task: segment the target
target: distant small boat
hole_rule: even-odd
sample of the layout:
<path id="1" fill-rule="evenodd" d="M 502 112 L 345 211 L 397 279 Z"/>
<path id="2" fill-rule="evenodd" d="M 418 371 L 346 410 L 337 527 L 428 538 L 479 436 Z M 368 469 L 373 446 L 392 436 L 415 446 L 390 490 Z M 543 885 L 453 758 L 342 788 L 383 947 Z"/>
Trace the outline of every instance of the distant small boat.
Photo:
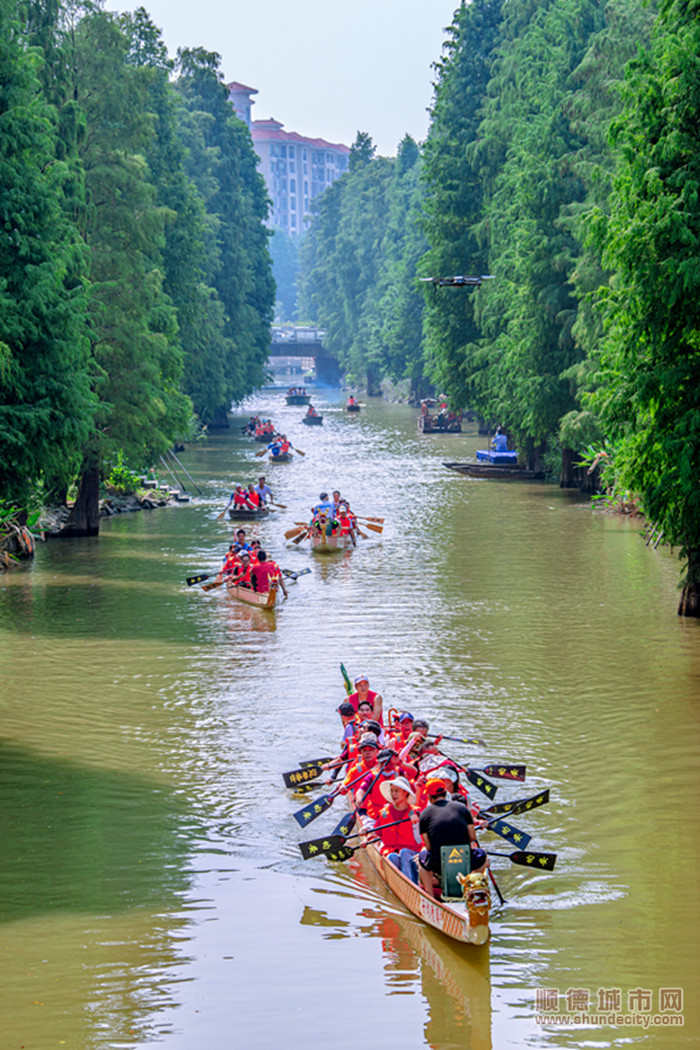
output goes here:
<path id="1" fill-rule="evenodd" d="M 351 412 L 359 412 L 361 408 L 361 405 L 355 402 L 356 403 L 348 403 L 346 406 L 346 411 Z"/>
<path id="2" fill-rule="evenodd" d="M 323 421 L 323 415 L 315 414 L 317 415 L 310 415 L 307 413 L 304 417 L 303 415 L 301 422 L 308 426 L 317 426 L 322 425 Z"/>
<path id="3" fill-rule="evenodd" d="M 508 480 L 542 480 L 545 472 L 529 470 L 524 467 L 492 464 L 487 462 L 470 463 L 466 462 L 446 462 L 442 464 L 447 468 L 472 477 Z"/>
<path id="4" fill-rule="evenodd" d="M 229 508 L 229 516 L 231 520 L 238 521 L 247 521 L 260 520 L 270 515 L 270 510 L 266 507 L 262 507 L 257 509 L 239 508 Z"/>
<path id="5" fill-rule="evenodd" d="M 418 417 L 418 428 L 424 433 L 462 433 L 462 428 L 461 421 L 459 418 L 451 419 L 447 419 L 436 416 L 422 415 Z"/>

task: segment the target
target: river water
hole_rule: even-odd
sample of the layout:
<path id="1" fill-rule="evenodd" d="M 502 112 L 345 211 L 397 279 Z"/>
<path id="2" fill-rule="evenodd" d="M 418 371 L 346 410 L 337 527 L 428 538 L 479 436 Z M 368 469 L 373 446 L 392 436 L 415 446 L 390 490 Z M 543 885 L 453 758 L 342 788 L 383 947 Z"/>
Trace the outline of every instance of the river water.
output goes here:
<path id="1" fill-rule="evenodd" d="M 484 441 L 475 434 L 425 437 L 416 431 L 415 410 L 371 400 L 358 416 L 347 415 L 333 391 L 316 399 L 324 427 L 306 429 L 278 391 L 265 391 L 245 405 L 228 434 L 218 433 L 181 456 L 204 495 L 186 506 L 108 519 L 96 540 L 47 542 L 33 562 L 0 579 L 0 828 L 0 1049 L 11 1050 L 138 1048 L 270 1050 L 314 1045 L 479 1050 L 526 1047 L 680 1048 L 697 1045 L 700 1020 L 697 995 L 700 624 L 675 617 L 677 562 L 667 550 L 645 548 L 638 523 L 595 512 L 577 496 L 546 485 L 473 480 L 446 470 L 442 461 L 467 458 Z M 283 790 L 280 773 L 337 747 L 342 660 L 352 676 L 366 672 L 388 707 L 408 708 L 447 735 L 484 737 L 486 753 L 452 744 L 454 757 L 474 764 L 503 759 L 528 763 L 527 785 L 500 788 L 499 799 L 551 788 L 551 804 L 518 819 L 537 849 L 558 853 L 556 871 L 543 875 L 494 857 L 493 867 L 508 904 L 492 916 L 492 943 L 483 949 L 458 947 L 407 914 L 362 862 L 302 861 L 296 844 L 304 835 L 290 815 L 304 799 Z M 233 529 L 216 519 L 234 482 L 259 476 L 258 446 L 238 434 L 249 410 L 270 414 L 307 455 L 264 471 L 285 511 L 252 529 L 285 568 L 311 567 L 272 616 L 184 583 L 188 574 L 218 567 Z M 320 492 L 338 487 L 361 513 L 387 518 L 382 536 L 369 532 L 356 549 L 324 560 L 284 540 L 283 531 L 304 520 Z M 659 1009 L 662 990 L 682 990 L 682 1029 Z M 321 835 L 340 819 L 335 809 L 317 821 Z M 594 1024 L 600 993 L 611 1008 Z M 510 851 L 507 842 L 488 836 L 490 849 Z M 576 1008 L 579 1026 L 564 1024 Z"/>

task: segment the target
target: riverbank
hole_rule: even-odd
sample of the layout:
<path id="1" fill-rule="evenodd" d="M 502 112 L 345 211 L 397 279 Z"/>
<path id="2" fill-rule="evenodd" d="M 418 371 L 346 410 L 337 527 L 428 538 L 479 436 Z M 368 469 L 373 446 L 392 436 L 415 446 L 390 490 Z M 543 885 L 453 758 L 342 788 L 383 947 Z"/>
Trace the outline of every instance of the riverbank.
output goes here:
<path id="1" fill-rule="evenodd" d="M 123 494 L 108 488 L 107 495 L 99 502 L 99 513 L 101 518 L 109 517 L 162 507 L 179 505 L 190 502 L 189 495 L 173 488 L 144 488 L 130 494 Z M 72 504 L 44 508 L 35 527 L 35 531 L 40 532 L 44 538 L 59 538 L 71 512 Z"/>

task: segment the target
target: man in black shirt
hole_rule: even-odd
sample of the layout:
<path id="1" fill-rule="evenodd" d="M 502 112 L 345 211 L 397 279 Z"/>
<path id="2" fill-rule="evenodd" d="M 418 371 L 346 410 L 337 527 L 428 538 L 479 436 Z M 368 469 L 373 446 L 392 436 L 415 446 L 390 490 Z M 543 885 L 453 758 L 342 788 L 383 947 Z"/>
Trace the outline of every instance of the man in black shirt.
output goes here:
<path id="1" fill-rule="evenodd" d="M 463 803 L 446 799 L 446 782 L 436 777 L 428 780 L 426 789 L 430 802 L 420 815 L 419 830 L 426 848 L 421 851 L 419 858 L 419 872 L 422 889 L 432 895 L 440 884 L 441 870 L 441 846 L 447 846 L 471 844 L 471 871 L 483 871 L 487 865 L 486 853 L 478 847 L 472 815 Z"/>

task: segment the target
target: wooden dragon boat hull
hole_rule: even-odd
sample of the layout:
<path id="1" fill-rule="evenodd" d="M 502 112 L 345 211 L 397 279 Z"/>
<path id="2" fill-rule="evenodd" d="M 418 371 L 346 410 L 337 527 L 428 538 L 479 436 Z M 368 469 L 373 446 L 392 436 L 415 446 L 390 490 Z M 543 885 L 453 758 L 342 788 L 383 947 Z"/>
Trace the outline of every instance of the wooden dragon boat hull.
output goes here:
<path id="1" fill-rule="evenodd" d="M 311 535 L 311 542 L 313 553 L 323 554 L 334 553 L 354 547 L 350 535 L 322 536 Z"/>
<path id="2" fill-rule="evenodd" d="M 490 903 L 468 905 L 465 900 L 438 901 L 406 877 L 380 853 L 376 846 L 368 844 L 363 852 L 385 884 L 409 911 L 434 928 L 460 943 L 478 946 L 483 945 L 488 941 L 490 933 L 489 926 Z"/>
<path id="3" fill-rule="evenodd" d="M 323 415 L 309 416 L 307 415 L 302 418 L 301 422 L 305 425 L 310 426 L 317 426 L 322 425 L 323 421 Z"/>
<path id="4" fill-rule="evenodd" d="M 254 510 L 243 508 L 229 508 L 229 515 L 230 519 L 236 521 L 251 521 L 260 520 L 269 516 L 271 512 L 268 508 L 262 508 Z"/>
<path id="5" fill-rule="evenodd" d="M 308 405 L 310 402 L 310 395 L 296 394 L 294 395 L 286 395 L 285 399 L 286 405 Z"/>
<path id="6" fill-rule="evenodd" d="M 277 581 L 272 581 L 269 592 L 256 592 L 251 589 L 237 586 L 227 583 L 227 589 L 228 594 L 246 604 L 271 611 L 275 608 L 277 598 L 278 586 Z"/>

